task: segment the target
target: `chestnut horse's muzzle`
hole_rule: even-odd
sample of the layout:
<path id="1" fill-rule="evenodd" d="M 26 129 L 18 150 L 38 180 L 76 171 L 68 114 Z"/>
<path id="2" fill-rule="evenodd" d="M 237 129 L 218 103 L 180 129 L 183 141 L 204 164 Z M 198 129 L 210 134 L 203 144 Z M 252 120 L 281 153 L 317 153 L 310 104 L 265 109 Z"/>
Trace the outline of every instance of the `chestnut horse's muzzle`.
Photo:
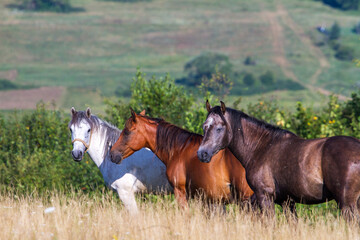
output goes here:
<path id="1" fill-rule="evenodd" d="M 112 162 L 118 164 L 120 164 L 123 159 L 122 154 L 118 151 L 111 151 L 110 153 L 110 157 Z"/>

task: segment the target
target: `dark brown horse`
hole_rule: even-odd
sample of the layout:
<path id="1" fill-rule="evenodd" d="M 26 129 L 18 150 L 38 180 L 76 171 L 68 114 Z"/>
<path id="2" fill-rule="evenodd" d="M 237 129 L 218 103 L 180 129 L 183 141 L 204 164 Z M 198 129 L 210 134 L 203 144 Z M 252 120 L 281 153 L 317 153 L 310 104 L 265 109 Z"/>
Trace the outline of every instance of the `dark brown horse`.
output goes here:
<path id="1" fill-rule="evenodd" d="M 288 200 L 309 204 L 321 203 L 328 200 L 335 199 L 346 218 L 354 216 L 358 217 L 360 190 L 360 140 L 351 137 L 341 136 L 327 138 L 306 140 L 297 136 L 291 132 L 276 127 L 251 117 L 240 111 L 225 107 L 224 103 L 213 108 L 207 103 L 208 117 L 203 125 L 204 137 L 198 152 L 199 160 L 209 163 L 214 155 L 222 149 L 229 148 L 246 169 L 246 178 L 253 191 L 258 203 L 262 209 L 274 210 L 274 203 L 282 204 Z"/>
<path id="2" fill-rule="evenodd" d="M 174 188 L 175 197 L 180 205 L 184 208 L 187 208 L 187 198 L 195 196 L 200 193 L 205 196 L 208 201 L 220 201 L 225 203 L 235 199 L 240 200 L 247 200 L 253 193 L 245 179 L 245 171 L 243 167 L 231 153 L 227 148 L 216 154 L 211 164 L 202 163 L 198 160 L 197 151 L 202 140 L 202 136 L 185 130 L 171 124 L 161 119 L 153 118 L 144 115 L 144 111 L 139 115 L 131 111 L 132 116 L 128 119 L 122 132 L 119 138 L 111 150 L 111 157 L 113 162 L 119 163 L 125 158 L 144 147 L 148 147 L 163 161 L 166 166 L 166 173 L 169 181 Z M 232 195 L 235 191 L 236 195 Z"/>

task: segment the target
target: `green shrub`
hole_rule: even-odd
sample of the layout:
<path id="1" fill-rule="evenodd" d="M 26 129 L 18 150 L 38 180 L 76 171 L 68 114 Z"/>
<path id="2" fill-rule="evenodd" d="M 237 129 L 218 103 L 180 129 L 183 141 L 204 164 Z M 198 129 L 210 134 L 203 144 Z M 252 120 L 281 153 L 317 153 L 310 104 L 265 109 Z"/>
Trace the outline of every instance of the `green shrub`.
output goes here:
<path id="1" fill-rule="evenodd" d="M 2 79 L 0 79 L 0 90 L 6 90 L 17 89 L 18 87 L 17 85 L 8 80 Z"/>
<path id="2" fill-rule="evenodd" d="M 350 47 L 341 45 L 342 46 L 339 46 L 336 52 L 335 57 L 340 60 L 345 61 L 351 61 L 353 60 L 355 56 L 354 55 L 354 49 Z"/>
<path id="3" fill-rule="evenodd" d="M 17 0 L 20 4 L 18 7 L 22 9 L 34 11 L 44 11 L 61 12 L 82 11 L 84 10 L 80 8 L 75 8 L 71 6 L 70 1 L 71 0 Z"/>
<path id="4" fill-rule="evenodd" d="M 266 86 L 268 86 L 274 84 L 275 80 L 274 74 L 270 71 L 266 71 L 264 74 L 259 77 L 262 84 Z"/>
<path id="5" fill-rule="evenodd" d="M 344 10 L 355 10 L 359 9 L 359 0 L 323 0 L 324 3 L 330 5 L 331 7 L 338 8 Z"/>
<path id="6" fill-rule="evenodd" d="M 243 81 L 246 86 L 251 86 L 255 85 L 256 81 L 256 79 L 252 73 L 246 73 L 244 77 L 243 76 Z"/>
<path id="7" fill-rule="evenodd" d="M 20 118 L 15 112 L 12 117 L 5 120 L 0 117 L 0 188 L 5 189 L 14 188 L 20 192 L 36 190 L 40 192 L 53 189 L 59 189 L 64 190 L 72 188 L 90 191 L 89 187 L 103 186 L 103 181 L 99 171 L 93 162 L 87 157 L 80 164 L 73 161 L 71 155 L 71 141 L 69 131 L 67 127 L 70 118 L 63 117 L 63 113 L 58 111 L 45 109 L 45 105 L 40 103 L 32 114 L 25 114 Z"/>
<path id="8" fill-rule="evenodd" d="M 341 33 L 341 29 L 338 23 L 336 21 L 332 26 L 329 33 L 329 39 L 330 41 L 337 40 L 340 38 Z"/>
<path id="9" fill-rule="evenodd" d="M 206 53 L 201 55 L 186 63 L 183 70 L 187 73 L 187 77 L 181 80 L 180 83 L 190 86 L 195 86 L 200 85 L 203 78 L 206 78 L 210 79 L 217 71 L 228 76 L 232 76 L 232 65 L 229 59 L 226 55 L 215 53 Z"/>
<path id="10" fill-rule="evenodd" d="M 184 125 L 184 113 L 188 111 L 193 103 L 193 97 L 181 86 L 176 85 L 173 79 L 168 74 L 163 78 L 157 78 L 153 76 L 149 79 L 147 79 L 145 74 L 138 70 L 135 77 L 133 78 L 131 88 L 131 99 L 129 105 L 123 105 L 122 101 L 115 103 L 109 100 L 107 100 L 108 107 L 106 111 L 108 115 L 108 120 L 114 123 L 122 129 L 124 122 L 130 115 L 129 107 L 131 107 L 138 112 L 145 110 L 147 115 L 154 117 L 161 117 L 168 121 L 180 126 Z"/>

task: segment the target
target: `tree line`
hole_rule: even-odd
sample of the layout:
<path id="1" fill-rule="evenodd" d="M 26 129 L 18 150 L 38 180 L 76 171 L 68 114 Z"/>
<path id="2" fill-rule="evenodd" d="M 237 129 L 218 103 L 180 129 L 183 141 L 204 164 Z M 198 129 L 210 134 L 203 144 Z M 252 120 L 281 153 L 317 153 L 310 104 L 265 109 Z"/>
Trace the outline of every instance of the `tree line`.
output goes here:
<path id="1" fill-rule="evenodd" d="M 72 160 L 71 153 L 72 146 L 68 126 L 70 119 L 70 112 L 47 108 L 45 104 L 39 103 L 35 112 L 13 113 L 8 116 L 0 114 L 0 189 L 4 191 L 31 192 L 35 190 L 43 192 L 55 189 L 65 191 L 71 189 L 87 192 L 100 191 L 104 186 L 102 176 L 95 165 L 87 155 L 80 164 Z M 204 89 L 198 92 L 195 96 L 187 91 L 181 86 L 175 84 L 173 79 L 168 75 L 161 77 L 153 76 L 149 78 L 139 70 L 132 81 L 131 90 L 132 94 L 130 102 L 106 100 L 106 115 L 102 117 L 122 129 L 124 122 L 130 115 L 129 106 L 138 111 L 145 109 L 150 116 L 163 118 L 168 121 L 191 131 L 202 134 L 202 125 L 207 113 L 204 106 L 205 99 L 209 99 L 212 105 L 218 104 L 218 98 Z M 315 138 L 339 135 L 346 135 L 360 138 L 360 96 L 355 92 L 347 102 L 339 102 L 335 96 L 331 96 L 326 105 L 318 109 L 311 107 L 306 107 L 299 101 L 291 110 L 280 108 L 274 100 L 260 100 L 244 107 L 239 100 L 227 104 L 265 121 L 291 131 L 305 138 Z"/>

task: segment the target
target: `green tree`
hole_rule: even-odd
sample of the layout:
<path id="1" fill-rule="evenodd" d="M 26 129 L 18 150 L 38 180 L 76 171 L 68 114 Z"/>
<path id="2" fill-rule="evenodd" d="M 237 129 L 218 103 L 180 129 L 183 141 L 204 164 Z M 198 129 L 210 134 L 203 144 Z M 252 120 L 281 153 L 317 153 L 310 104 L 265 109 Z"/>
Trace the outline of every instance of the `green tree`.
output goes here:
<path id="1" fill-rule="evenodd" d="M 46 11 L 63 12 L 67 12 L 75 10 L 79 10 L 72 7 L 70 3 L 70 0 L 18 0 L 20 3 L 20 7 L 28 10 L 39 11 Z"/>
<path id="2" fill-rule="evenodd" d="M 243 81 L 246 86 L 253 86 L 255 84 L 256 80 L 256 79 L 252 73 L 246 73 L 243 78 Z"/>
<path id="3" fill-rule="evenodd" d="M 193 86 L 200 85 L 202 80 L 204 77 L 209 79 L 213 76 L 211 75 L 216 73 L 216 69 L 221 73 L 227 75 L 225 76 L 230 76 L 232 73 L 232 65 L 229 60 L 228 56 L 222 54 L 214 53 L 206 53 L 201 55 L 186 63 L 183 70 L 187 73 L 187 77 L 184 81 L 185 85 Z"/>
<path id="4" fill-rule="evenodd" d="M 347 61 L 352 61 L 355 57 L 354 53 L 354 49 L 350 47 L 341 45 L 337 50 L 335 57 L 340 60 Z"/>
<path id="5" fill-rule="evenodd" d="M 129 116 L 129 105 L 138 112 L 145 110 L 147 115 L 154 117 L 161 117 L 168 121 L 177 125 L 184 126 L 184 121 L 183 114 L 189 110 L 194 101 L 191 95 L 181 86 L 176 85 L 173 79 L 168 74 L 163 78 L 157 78 L 153 76 L 149 79 L 146 78 L 146 74 L 144 74 L 138 69 L 135 76 L 132 81 L 131 90 L 132 93 L 130 103 L 125 105 L 120 101 L 115 103 L 110 100 L 106 101 L 108 108 L 106 112 L 109 116 L 108 120 L 117 124 L 121 129 L 124 122 Z"/>
<path id="6" fill-rule="evenodd" d="M 341 29 L 338 23 L 336 21 L 332 26 L 329 33 L 329 40 L 331 40 L 331 41 L 339 39 L 341 34 Z"/>
<path id="7" fill-rule="evenodd" d="M 270 71 L 266 71 L 264 74 L 259 77 L 262 84 L 268 86 L 272 85 L 272 83 L 273 85 L 275 81 L 274 74 Z"/>
<path id="8" fill-rule="evenodd" d="M 344 10 L 355 10 L 359 9 L 359 4 L 360 0 L 323 0 L 323 4 L 324 3 L 331 6 L 331 7 L 338 8 Z"/>
<path id="9" fill-rule="evenodd" d="M 209 80 L 207 77 L 203 77 L 201 85 L 199 87 L 200 91 L 204 93 L 208 92 L 206 91 L 212 92 L 219 96 L 223 98 L 227 95 L 228 95 L 232 87 L 233 83 L 226 75 L 219 72 L 216 67 L 216 73 L 212 74 L 212 76 Z"/>

